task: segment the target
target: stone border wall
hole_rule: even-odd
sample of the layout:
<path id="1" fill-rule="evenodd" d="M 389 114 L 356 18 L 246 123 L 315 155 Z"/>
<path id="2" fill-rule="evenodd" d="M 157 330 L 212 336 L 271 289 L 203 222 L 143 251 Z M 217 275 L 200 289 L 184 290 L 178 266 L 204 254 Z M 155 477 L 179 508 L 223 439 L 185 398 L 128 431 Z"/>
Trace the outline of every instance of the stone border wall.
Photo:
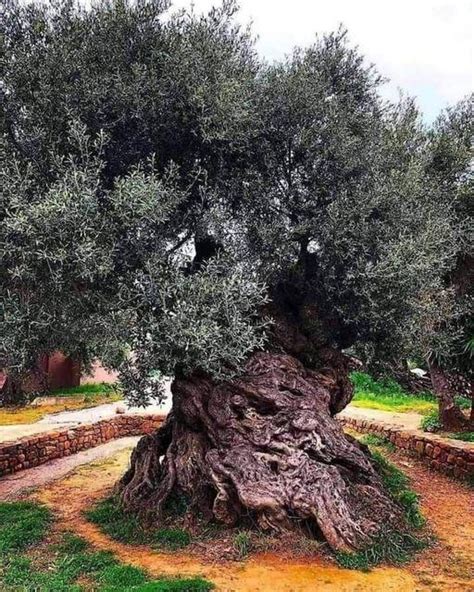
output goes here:
<path id="1" fill-rule="evenodd" d="M 339 421 L 345 426 L 363 433 L 371 433 L 387 439 L 391 442 L 404 454 L 417 458 L 433 469 L 458 479 L 469 481 L 474 479 L 474 444 L 445 438 L 434 434 L 426 433 L 419 430 L 410 430 L 391 425 L 384 424 L 371 420 L 363 420 L 358 418 L 344 417 L 338 417 Z"/>
<path id="2" fill-rule="evenodd" d="M 151 433 L 161 425 L 165 416 L 161 415 L 122 415 L 108 419 L 99 422 L 51 432 L 28 436 L 14 442 L 0 442 L 0 477 L 43 464 L 51 460 L 71 455 L 121 437 L 136 436 Z"/>

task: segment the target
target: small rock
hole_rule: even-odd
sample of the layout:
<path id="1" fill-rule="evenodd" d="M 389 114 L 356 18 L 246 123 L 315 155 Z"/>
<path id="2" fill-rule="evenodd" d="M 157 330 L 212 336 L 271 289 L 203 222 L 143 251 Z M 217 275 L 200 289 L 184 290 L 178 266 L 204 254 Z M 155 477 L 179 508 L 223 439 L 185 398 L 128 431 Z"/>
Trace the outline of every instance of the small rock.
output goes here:
<path id="1" fill-rule="evenodd" d="M 118 414 L 125 414 L 126 412 L 126 408 L 123 406 L 118 406 L 115 411 L 117 415 Z"/>

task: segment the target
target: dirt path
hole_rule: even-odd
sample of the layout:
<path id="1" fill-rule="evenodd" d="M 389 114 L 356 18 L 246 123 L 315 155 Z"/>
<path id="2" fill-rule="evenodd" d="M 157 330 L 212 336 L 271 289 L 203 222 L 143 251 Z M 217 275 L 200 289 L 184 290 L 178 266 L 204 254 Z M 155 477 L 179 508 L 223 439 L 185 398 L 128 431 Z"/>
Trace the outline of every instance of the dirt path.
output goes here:
<path id="1" fill-rule="evenodd" d="M 29 490 L 48 484 L 64 477 L 79 466 L 102 460 L 112 456 L 123 449 L 128 450 L 138 442 L 139 437 L 128 437 L 115 440 L 87 450 L 82 451 L 73 455 L 54 460 L 39 466 L 11 475 L 5 476 L 0 479 L 0 500 L 8 500 L 16 498 Z"/>
<path id="2" fill-rule="evenodd" d="M 376 421 L 383 424 L 387 424 L 413 430 L 418 430 L 423 416 L 417 413 L 411 412 L 397 412 L 358 407 L 349 404 L 339 415 L 341 417 L 349 417 L 363 420 Z"/>
<path id="3" fill-rule="evenodd" d="M 418 560 L 405 568 L 379 568 L 367 573 L 340 569 L 322 556 L 300 559 L 296 559 L 269 554 L 259 555 L 245 562 L 228 562 L 210 563 L 182 553 L 168 554 L 153 551 L 148 548 L 134 547 L 115 542 L 82 517 L 83 510 L 108 493 L 128 462 L 129 450 L 123 450 L 108 460 L 81 467 L 65 479 L 51 484 L 35 494 L 35 498 L 52 507 L 58 519 L 58 528 L 71 530 L 87 539 L 97 548 L 111 550 L 123 561 L 146 568 L 154 575 L 202 575 L 215 583 L 220 592 L 413 592 L 417 591 L 472 592 L 474 546 L 474 512 L 468 512 L 474 501 L 472 490 L 443 476 L 432 473 L 420 465 L 395 457 L 396 462 L 415 480 L 415 488 L 421 496 L 424 512 L 440 540 L 439 545 L 423 553 Z"/>

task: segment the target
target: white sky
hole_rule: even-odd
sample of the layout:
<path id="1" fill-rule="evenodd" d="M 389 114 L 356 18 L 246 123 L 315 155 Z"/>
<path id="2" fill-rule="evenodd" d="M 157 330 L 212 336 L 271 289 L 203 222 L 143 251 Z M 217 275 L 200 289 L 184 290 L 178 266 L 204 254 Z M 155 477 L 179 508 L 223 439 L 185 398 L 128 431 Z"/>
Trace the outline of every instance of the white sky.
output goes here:
<path id="1" fill-rule="evenodd" d="M 351 42 L 358 45 L 369 61 L 375 63 L 380 73 L 391 80 L 382 91 L 387 98 L 397 98 L 399 87 L 408 94 L 416 97 L 427 121 L 433 120 L 442 108 L 459 100 L 474 90 L 474 0 L 399 0 L 395 1 L 379 0 L 240 0 L 241 12 L 239 19 L 244 23 L 253 22 L 253 32 L 259 36 L 257 47 L 260 53 L 270 61 L 281 57 L 290 52 L 293 46 L 311 44 L 316 33 L 320 34 L 336 29 L 342 22 L 348 29 Z M 195 10 L 200 12 L 220 3 L 219 0 L 194 0 Z M 175 7 L 191 6 L 191 0 L 172 0 Z"/>

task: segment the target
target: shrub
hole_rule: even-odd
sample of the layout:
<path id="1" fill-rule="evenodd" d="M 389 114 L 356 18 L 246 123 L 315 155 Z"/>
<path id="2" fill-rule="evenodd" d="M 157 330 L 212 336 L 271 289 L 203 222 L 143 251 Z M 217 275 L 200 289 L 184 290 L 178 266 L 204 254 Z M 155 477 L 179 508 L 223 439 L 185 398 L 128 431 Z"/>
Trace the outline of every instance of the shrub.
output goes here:
<path id="1" fill-rule="evenodd" d="M 474 432 L 460 432 L 462 433 L 457 433 L 449 434 L 449 437 L 455 439 L 462 441 L 469 442 L 474 442 Z"/>
<path id="2" fill-rule="evenodd" d="M 420 425 L 423 431 L 430 432 L 439 432 L 442 428 L 442 424 L 439 417 L 439 413 L 437 409 L 432 411 L 424 417 L 423 417 Z"/>

